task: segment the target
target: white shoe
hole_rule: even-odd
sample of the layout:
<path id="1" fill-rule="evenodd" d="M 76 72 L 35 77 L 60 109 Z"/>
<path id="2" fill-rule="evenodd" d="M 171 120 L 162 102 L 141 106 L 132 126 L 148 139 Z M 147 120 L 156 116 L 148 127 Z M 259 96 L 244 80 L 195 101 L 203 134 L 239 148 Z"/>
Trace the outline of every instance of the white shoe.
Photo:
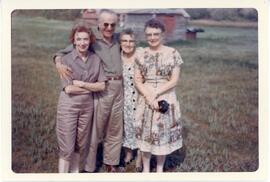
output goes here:
<path id="1" fill-rule="evenodd" d="M 70 162 L 65 160 L 61 158 L 59 158 L 58 169 L 59 169 L 59 173 L 68 173 L 69 171 Z"/>
<path id="2" fill-rule="evenodd" d="M 73 173 L 79 173 L 79 168 L 80 158 L 80 154 L 75 152 L 76 153 L 73 153 L 70 165 L 70 172 Z"/>

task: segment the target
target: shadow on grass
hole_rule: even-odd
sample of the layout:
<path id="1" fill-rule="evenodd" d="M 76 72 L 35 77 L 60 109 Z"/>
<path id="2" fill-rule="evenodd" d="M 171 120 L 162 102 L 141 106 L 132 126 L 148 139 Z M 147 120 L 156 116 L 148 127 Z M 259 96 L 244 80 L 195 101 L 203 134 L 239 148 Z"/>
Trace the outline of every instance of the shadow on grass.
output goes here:
<path id="1" fill-rule="evenodd" d="M 186 156 L 186 147 L 184 143 L 183 142 L 183 146 L 179 149 L 166 156 L 166 160 L 164 166 L 164 171 L 167 172 L 176 172 L 177 167 L 178 167 L 183 163 Z M 103 147 L 101 142 L 98 147 L 97 155 L 96 170 L 98 172 L 105 172 L 103 168 Z M 124 172 L 136 172 L 136 167 L 135 160 L 132 160 L 134 161 L 127 165 L 126 167 L 126 171 Z M 151 171 L 155 172 L 156 162 L 156 157 L 153 155 L 151 158 L 150 167 L 151 165 Z M 124 159 L 125 155 L 124 152 L 124 148 L 122 148 L 120 156 L 120 162 L 119 166 L 124 166 Z M 188 128 L 183 127 L 183 138 L 186 138 L 188 130 L 186 129 Z M 133 155 L 135 159 L 137 151 L 135 150 L 133 150 Z"/>

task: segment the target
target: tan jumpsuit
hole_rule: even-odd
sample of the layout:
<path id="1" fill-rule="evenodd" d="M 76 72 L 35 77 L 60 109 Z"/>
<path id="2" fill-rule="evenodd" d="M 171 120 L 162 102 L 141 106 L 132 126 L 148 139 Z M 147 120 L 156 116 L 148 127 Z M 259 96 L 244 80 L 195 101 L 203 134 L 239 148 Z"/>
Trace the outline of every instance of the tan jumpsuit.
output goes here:
<path id="1" fill-rule="evenodd" d="M 62 90 L 60 94 L 57 110 L 57 117 L 56 130 L 59 148 L 59 157 L 64 159 L 68 161 L 70 160 L 73 152 L 78 152 L 85 157 L 88 147 L 89 141 L 90 141 L 89 137 L 91 130 L 93 118 L 94 106 L 94 102 L 92 93 L 88 94 L 82 94 L 78 95 L 72 94 L 67 94 Z M 87 62 L 83 62 L 78 55 L 74 48 L 73 51 L 63 57 L 63 64 L 71 68 L 73 72 L 72 76 L 74 80 L 78 80 L 86 82 L 102 82 L 106 80 L 106 78 L 101 63 L 100 59 L 94 54 L 90 52 Z M 62 79 L 62 88 L 72 84 L 72 79 L 67 79 L 69 80 Z"/>

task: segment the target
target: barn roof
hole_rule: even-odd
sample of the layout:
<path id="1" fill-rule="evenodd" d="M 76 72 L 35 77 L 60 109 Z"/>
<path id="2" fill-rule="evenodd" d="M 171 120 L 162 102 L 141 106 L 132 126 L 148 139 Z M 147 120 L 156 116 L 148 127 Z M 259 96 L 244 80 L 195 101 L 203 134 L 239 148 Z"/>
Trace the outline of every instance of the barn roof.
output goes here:
<path id="1" fill-rule="evenodd" d="M 122 14 L 179 14 L 187 18 L 190 18 L 190 15 L 183 9 L 175 8 L 171 8 L 169 9 L 117 9 L 113 10 L 117 13 Z"/>

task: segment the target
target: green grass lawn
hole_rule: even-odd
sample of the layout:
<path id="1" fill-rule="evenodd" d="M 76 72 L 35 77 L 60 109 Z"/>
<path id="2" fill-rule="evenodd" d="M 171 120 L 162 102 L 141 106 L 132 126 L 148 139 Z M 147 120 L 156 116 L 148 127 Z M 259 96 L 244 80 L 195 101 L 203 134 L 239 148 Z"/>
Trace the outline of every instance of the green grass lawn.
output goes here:
<path id="1" fill-rule="evenodd" d="M 198 38 L 196 42 L 179 41 L 168 44 L 177 48 L 180 52 L 184 61 L 181 71 L 181 76 L 177 89 L 177 93 L 181 106 L 183 122 L 184 140 L 185 148 L 179 152 L 174 153 L 167 158 L 166 169 L 170 170 L 173 166 L 173 171 L 186 172 L 196 171 L 200 172 L 227 171 L 255 171 L 258 167 L 258 36 L 257 29 L 252 28 L 216 27 L 203 27 L 206 32 L 198 34 Z M 59 49 L 64 48 L 68 43 L 68 36 L 73 22 L 65 21 L 48 20 L 43 18 L 12 17 L 12 168 L 15 172 L 24 173 L 44 173 L 57 172 L 58 153 L 55 129 L 56 110 L 58 99 L 60 81 L 52 60 L 53 53 Z M 134 171 L 134 162 L 129 166 L 128 171 Z"/>

